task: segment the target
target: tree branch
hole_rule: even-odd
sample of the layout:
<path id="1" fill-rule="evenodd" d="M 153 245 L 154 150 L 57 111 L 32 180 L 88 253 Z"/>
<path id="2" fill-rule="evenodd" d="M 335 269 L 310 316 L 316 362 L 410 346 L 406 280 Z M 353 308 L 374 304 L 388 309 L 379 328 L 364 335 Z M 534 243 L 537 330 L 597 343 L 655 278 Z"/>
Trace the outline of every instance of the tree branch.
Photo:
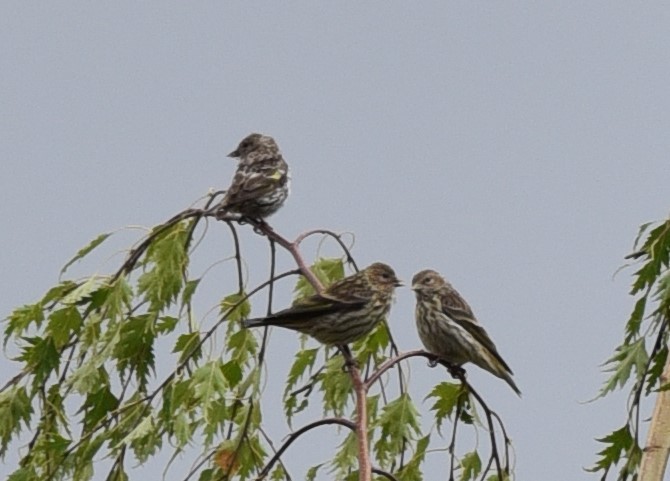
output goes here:
<path id="1" fill-rule="evenodd" d="M 491 443 L 491 460 L 495 463 L 498 476 L 500 480 L 504 479 L 496 439 L 494 417 L 498 420 L 504 432 L 504 427 L 496 413 L 490 409 L 484 400 L 472 386 L 467 381 L 465 377 L 465 372 L 425 351 L 419 350 L 403 353 L 382 363 L 379 367 L 364 384 L 366 391 L 387 371 L 402 361 L 414 357 L 423 357 L 428 359 L 432 362 L 444 366 L 454 378 L 458 379 L 467 390 L 477 401 L 484 411 L 486 416 Z M 504 470 L 504 474 L 509 474 L 509 467 L 506 463 Z M 505 443 L 509 441 L 505 434 Z M 488 468 L 484 471 L 485 475 Z"/>
<path id="2" fill-rule="evenodd" d="M 279 460 L 281 456 L 295 440 L 303 434 L 317 427 L 324 425 L 337 424 L 346 427 L 352 431 L 356 431 L 356 427 L 354 423 L 344 418 L 326 418 L 311 423 L 290 434 L 287 439 L 261 471 L 256 479 L 261 480 L 265 478 L 270 472 L 275 463 Z"/>

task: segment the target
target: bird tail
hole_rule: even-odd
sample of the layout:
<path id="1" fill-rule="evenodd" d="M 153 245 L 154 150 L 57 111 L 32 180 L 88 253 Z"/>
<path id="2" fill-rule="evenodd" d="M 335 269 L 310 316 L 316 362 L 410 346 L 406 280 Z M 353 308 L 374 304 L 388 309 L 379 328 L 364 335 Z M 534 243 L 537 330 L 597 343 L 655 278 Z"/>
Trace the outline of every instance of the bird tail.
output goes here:
<path id="1" fill-rule="evenodd" d="M 265 318 L 254 318 L 252 319 L 246 319 L 242 320 L 242 326 L 245 328 L 249 328 L 256 327 L 265 326 L 267 325 L 266 320 Z"/>
<path id="2" fill-rule="evenodd" d="M 509 372 L 504 372 L 502 376 L 501 376 L 503 380 L 505 380 L 508 384 L 515 392 L 519 397 L 522 397 L 521 391 L 515 383 L 511 376 Z"/>

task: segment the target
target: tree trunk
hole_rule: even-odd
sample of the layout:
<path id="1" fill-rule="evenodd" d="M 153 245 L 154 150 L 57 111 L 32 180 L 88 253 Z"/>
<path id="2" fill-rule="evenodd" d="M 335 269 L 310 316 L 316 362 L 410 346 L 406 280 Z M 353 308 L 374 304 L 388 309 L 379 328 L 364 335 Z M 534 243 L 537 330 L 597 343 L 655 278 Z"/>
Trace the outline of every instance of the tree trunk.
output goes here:
<path id="1" fill-rule="evenodd" d="M 658 393 L 657 399 L 651 421 L 646 444 L 643 452 L 640 469 L 639 481 L 662 481 L 670 451 L 670 390 L 665 390 Z M 670 382 L 670 356 L 669 356 L 662 375 L 660 385 L 663 386 Z"/>

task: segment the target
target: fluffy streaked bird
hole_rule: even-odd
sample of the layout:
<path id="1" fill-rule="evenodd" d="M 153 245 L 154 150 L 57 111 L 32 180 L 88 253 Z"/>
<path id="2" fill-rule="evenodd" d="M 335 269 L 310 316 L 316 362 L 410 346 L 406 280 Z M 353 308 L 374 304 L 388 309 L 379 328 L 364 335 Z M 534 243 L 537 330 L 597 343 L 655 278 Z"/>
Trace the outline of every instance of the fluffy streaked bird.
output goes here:
<path id="1" fill-rule="evenodd" d="M 493 342 L 483 327 L 479 324 L 470 307 L 452 285 L 436 272 L 432 270 L 423 270 L 415 275 L 412 281 L 412 288 L 416 295 L 416 323 L 420 339 L 428 352 L 449 363 L 458 366 L 470 362 L 506 381 L 518 395 L 522 395 L 511 376 L 513 372 L 499 354 Z"/>
<path id="2" fill-rule="evenodd" d="M 290 181 L 288 166 L 283 157 L 275 140 L 271 137 L 257 133 L 252 133 L 243 139 L 238 146 L 228 157 L 240 159 L 231 184 L 217 210 L 217 217 L 224 217 L 228 214 L 238 214 L 245 217 L 261 220 L 275 213 L 283 204 L 289 195 Z"/>
<path id="3" fill-rule="evenodd" d="M 374 263 L 366 268 L 329 286 L 323 293 L 297 300 L 291 307 L 264 318 L 249 319 L 242 322 L 245 327 L 274 326 L 295 330 L 309 335 L 324 344 L 341 345 L 353 342 L 369 333 L 389 313 L 395 288 L 402 285 L 391 267 L 383 263 Z"/>

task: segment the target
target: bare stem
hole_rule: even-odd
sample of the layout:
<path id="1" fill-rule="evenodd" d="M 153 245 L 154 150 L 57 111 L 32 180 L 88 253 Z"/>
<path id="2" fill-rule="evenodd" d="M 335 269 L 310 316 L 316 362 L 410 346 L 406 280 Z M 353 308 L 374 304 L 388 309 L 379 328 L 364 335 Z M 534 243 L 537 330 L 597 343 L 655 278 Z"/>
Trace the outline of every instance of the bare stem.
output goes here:
<path id="1" fill-rule="evenodd" d="M 356 398 L 356 420 L 355 427 L 358 443 L 359 477 L 359 481 L 370 481 L 372 468 L 370 460 L 368 440 L 367 413 L 367 387 L 363 379 L 350 350 L 346 346 L 342 346 L 341 351 L 345 359 L 345 365 L 348 366 Z"/>
<path id="2" fill-rule="evenodd" d="M 290 434 L 287 439 L 261 471 L 256 480 L 263 480 L 270 472 L 275 463 L 280 460 L 282 455 L 298 437 L 314 428 L 324 425 L 337 424 L 348 428 L 355 431 L 356 428 L 353 422 L 343 418 L 326 418 L 311 423 Z"/>
<path id="3" fill-rule="evenodd" d="M 340 350 L 345 358 L 345 363 L 348 367 L 356 397 L 356 419 L 355 428 L 358 443 L 359 481 L 371 481 L 372 473 L 372 468 L 369 454 L 367 416 L 367 385 L 362 378 L 353 356 L 347 346 L 341 346 Z M 299 245 L 310 233 L 298 237 L 295 241 L 291 242 L 276 232 L 270 225 L 263 221 L 248 220 L 257 231 L 267 236 L 271 241 L 275 242 L 290 253 L 297 265 L 300 272 L 318 293 L 322 293 L 324 288 L 319 280 L 307 265 L 299 250 Z"/>

